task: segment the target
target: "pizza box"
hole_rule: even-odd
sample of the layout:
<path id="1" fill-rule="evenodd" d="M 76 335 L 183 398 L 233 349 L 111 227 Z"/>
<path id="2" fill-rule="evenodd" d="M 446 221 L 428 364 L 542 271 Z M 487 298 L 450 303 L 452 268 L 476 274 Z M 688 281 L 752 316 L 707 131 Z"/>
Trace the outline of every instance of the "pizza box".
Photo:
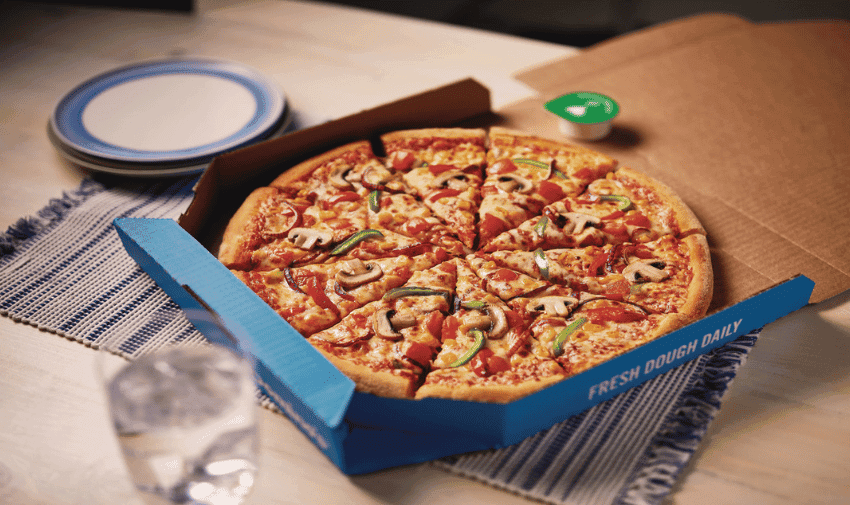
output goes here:
<path id="1" fill-rule="evenodd" d="M 850 237 L 831 231 L 850 229 L 849 178 L 844 174 L 850 141 L 841 123 L 849 69 L 832 63 L 849 49 L 846 23 L 755 25 L 731 16 L 711 15 L 675 22 L 625 36 L 587 50 L 584 54 L 525 72 L 517 77 L 540 91 L 540 96 L 491 112 L 488 89 L 469 79 L 217 157 L 200 180 L 191 206 L 179 220 L 119 219 L 114 222 L 127 251 L 183 309 L 203 308 L 216 315 L 220 324 L 192 321 L 211 339 L 227 342 L 230 334 L 249 339 L 258 359 L 258 382 L 271 399 L 345 474 L 358 474 L 464 452 L 508 446 L 799 308 L 850 288 Z M 706 226 L 715 272 L 715 295 L 707 317 L 574 377 L 510 404 L 488 404 L 439 399 L 397 400 L 356 392 L 353 384 L 224 267 L 213 255 L 225 223 L 250 190 L 271 180 L 287 167 L 334 146 L 397 129 L 430 126 L 473 126 L 504 125 L 559 139 L 557 120 L 542 105 L 560 94 L 588 88 L 615 98 L 622 108 L 609 137 L 589 145 L 674 187 Z M 703 61 L 695 70 L 690 62 Z"/>

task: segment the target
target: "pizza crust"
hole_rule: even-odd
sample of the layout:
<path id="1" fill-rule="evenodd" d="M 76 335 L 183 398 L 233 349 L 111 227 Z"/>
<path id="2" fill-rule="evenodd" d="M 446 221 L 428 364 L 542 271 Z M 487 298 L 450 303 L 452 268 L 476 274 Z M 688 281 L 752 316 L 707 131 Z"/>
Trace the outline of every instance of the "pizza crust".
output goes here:
<path id="1" fill-rule="evenodd" d="M 437 382 L 426 383 L 417 390 L 415 399 L 430 398 L 439 398 L 468 401 L 495 403 L 508 403 L 524 397 L 546 388 L 567 378 L 565 372 L 515 384 L 485 384 L 481 385 L 463 384 L 444 384 Z M 439 375 L 451 372 L 446 370 L 432 371 L 429 377 L 433 374 Z"/>
<path id="2" fill-rule="evenodd" d="M 616 172 L 617 176 L 625 176 L 635 181 L 642 186 L 651 189 L 653 192 L 673 209 L 675 222 L 678 226 L 678 236 L 683 237 L 692 234 L 706 235 L 706 231 L 692 210 L 687 206 L 673 189 L 661 182 L 644 174 L 627 167 L 619 167 Z"/>
<path id="3" fill-rule="evenodd" d="M 264 202 L 280 193 L 276 188 L 260 187 L 251 192 L 244 202 L 237 210 L 225 229 L 218 252 L 218 259 L 228 268 L 240 270 L 248 270 L 251 266 L 251 252 L 248 245 L 253 241 L 253 236 L 259 232 L 257 217 Z"/>
<path id="4" fill-rule="evenodd" d="M 409 371 L 395 371 L 375 370 L 367 366 L 352 362 L 339 357 L 324 349 L 324 344 L 317 344 L 315 339 L 311 339 L 311 343 L 338 369 L 355 383 L 357 391 L 390 398 L 409 399 L 415 397 L 415 389 L 419 378 Z"/>
<path id="5" fill-rule="evenodd" d="M 313 174 L 321 167 L 349 152 L 355 152 L 360 150 L 372 154 L 371 145 L 368 141 L 355 141 L 330 150 L 302 162 L 290 168 L 282 173 L 269 184 L 270 186 L 285 189 L 290 189 L 293 183 Z"/>
<path id="6" fill-rule="evenodd" d="M 713 271 L 708 243 L 705 235 L 689 235 L 681 240 L 687 245 L 689 254 L 689 265 L 692 270 L 693 275 L 686 300 L 678 312 L 687 318 L 688 323 L 697 320 L 705 315 L 711 302 L 713 294 Z"/>

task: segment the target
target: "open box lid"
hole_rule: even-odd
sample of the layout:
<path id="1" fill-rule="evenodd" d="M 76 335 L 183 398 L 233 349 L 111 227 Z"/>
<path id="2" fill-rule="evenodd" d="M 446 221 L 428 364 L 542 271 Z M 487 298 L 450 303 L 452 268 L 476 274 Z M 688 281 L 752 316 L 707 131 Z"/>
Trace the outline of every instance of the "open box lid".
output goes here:
<path id="1" fill-rule="evenodd" d="M 523 72 L 516 77 L 542 94 L 500 110 L 505 125 L 555 138 L 566 138 L 558 132 L 557 117 L 544 109 L 542 104 L 568 92 L 589 90 L 605 94 L 620 103 L 621 111 L 608 138 L 584 145 L 618 158 L 621 166 L 630 166 L 672 186 L 695 212 L 707 230 L 715 273 L 715 292 L 710 312 L 728 306 L 793 275 L 803 274 L 817 282 L 810 302 L 819 302 L 850 288 L 850 129 L 846 124 L 850 91 L 850 23 L 842 21 L 754 24 L 733 16 L 710 14 L 664 24 L 605 42 L 575 56 Z"/>

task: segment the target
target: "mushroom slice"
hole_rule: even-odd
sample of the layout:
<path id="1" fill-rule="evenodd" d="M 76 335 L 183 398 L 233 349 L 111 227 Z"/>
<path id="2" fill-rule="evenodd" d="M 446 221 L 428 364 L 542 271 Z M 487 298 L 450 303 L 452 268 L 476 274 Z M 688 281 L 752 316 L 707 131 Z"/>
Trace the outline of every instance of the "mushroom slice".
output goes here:
<path id="1" fill-rule="evenodd" d="M 390 340 L 398 340 L 402 338 L 402 334 L 398 330 L 405 328 L 414 326 L 416 323 L 415 317 L 411 314 L 399 314 L 393 309 L 386 308 L 378 311 L 374 314 L 373 325 L 376 335 L 382 338 Z"/>
<path id="2" fill-rule="evenodd" d="M 651 259 L 647 260 L 638 260 L 628 265 L 623 271 L 623 275 L 630 283 L 651 282 L 659 282 L 667 278 L 669 275 L 664 269 L 666 264 L 662 261 L 657 259 Z"/>
<path id="3" fill-rule="evenodd" d="M 447 170 L 434 179 L 431 185 L 437 188 L 447 188 L 462 191 L 470 186 L 470 176 L 460 170 Z"/>
<path id="4" fill-rule="evenodd" d="M 338 272 L 335 276 L 336 281 L 345 289 L 351 289 L 376 280 L 380 278 L 383 274 L 381 267 L 376 263 L 371 263 L 365 264 L 359 259 L 355 258 L 346 262 L 344 268 Z"/>
<path id="5" fill-rule="evenodd" d="M 579 302 L 576 298 L 565 296 L 545 296 L 534 299 L 528 306 L 530 310 L 541 311 L 549 315 L 553 315 L 563 317 L 567 317 L 578 304 Z"/>
<path id="6" fill-rule="evenodd" d="M 503 309 L 497 305 L 488 304 L 487 308 L 491 321 L 491 326 L 489 330 L 489 338 L 498 339 L 504 336 L 508 332 L 509 328 L 507 317 Z"/>
<path id="7" fill-rule="evenodd" d="M 503 174 L 498 177 L 497 187 L 507 192 L 513 192 L 526 193 L 530 192 L 533 188 L 531 181 L 521 176 L 515 174 L 507 173 L 508 174 Z"/>
<path id="8" fill-rule="evenodd" d="M 350 165 L 345 164 L 335 169 L 331 174 L 328 179 L 331 185 L 339 189 L 346 189 L 354 186 L 354 180 L 349 180 L 349 177 L 352 177 L 351 171 L 354 168 Z"/>
<path id="9" fill-rule="evenodd" d="M 473 328 L 488 332 L 488 338 L 494 339 L 498 339 L 504 336 L 509 331 L 507 316 L 501 307 L 489 303 L 475 302 L 475 309 L 485 312 L 483 314 L 479 314 L 474 317 L 466 319 L 466 324 Z"/>
<path id="10" fill-rule="evenodd" d="M 601 219 L 592 215 L 574 212 L 566 212 L 558 214 L 567 220 L 562 228 L 565 233 L 574 234 L 580 234 L 586 227 L 601 224 Z"/>
<path id="11" fill-rule="evenodd" d="M 329 244 L 333 238 L 333 235 L 329 232 L 308 228 L 294 228 L 289 233 L 287 238 L 295 243 L 296 246 L 306 250 L 311 250 L 316 244 L 323 245 Z"/>
<path id="12" fill-rule="evenodd" d="M 484 331 L 489 331 L 492 325 L 491 317 L 487 314 L 483 313 L 479 313 L 474 316 L 466 318 L 465 323 L 471 328 L 478 329 Z"/>

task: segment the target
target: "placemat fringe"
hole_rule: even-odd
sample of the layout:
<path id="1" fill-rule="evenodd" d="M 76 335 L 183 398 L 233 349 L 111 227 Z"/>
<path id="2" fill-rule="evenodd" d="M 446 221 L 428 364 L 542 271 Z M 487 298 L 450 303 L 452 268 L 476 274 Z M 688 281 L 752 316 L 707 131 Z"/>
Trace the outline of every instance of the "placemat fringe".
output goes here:
<path id="1" fill-rule="evenodd" d="M 620 505 L 651 505 L 661 503 L 670 492 L 681 473 L 685 468 L 698 447 L 714 418 L 720 410 L 722 398 L 729 388 L 740 367 L 746 363 L 748 354 L 755 344 L 761 329 L 757 329 L 699 358 L 700 369 L 691 376 L 688 389 L 656 434 L 631 479 L 631 483 L 613 503 Z"/>

